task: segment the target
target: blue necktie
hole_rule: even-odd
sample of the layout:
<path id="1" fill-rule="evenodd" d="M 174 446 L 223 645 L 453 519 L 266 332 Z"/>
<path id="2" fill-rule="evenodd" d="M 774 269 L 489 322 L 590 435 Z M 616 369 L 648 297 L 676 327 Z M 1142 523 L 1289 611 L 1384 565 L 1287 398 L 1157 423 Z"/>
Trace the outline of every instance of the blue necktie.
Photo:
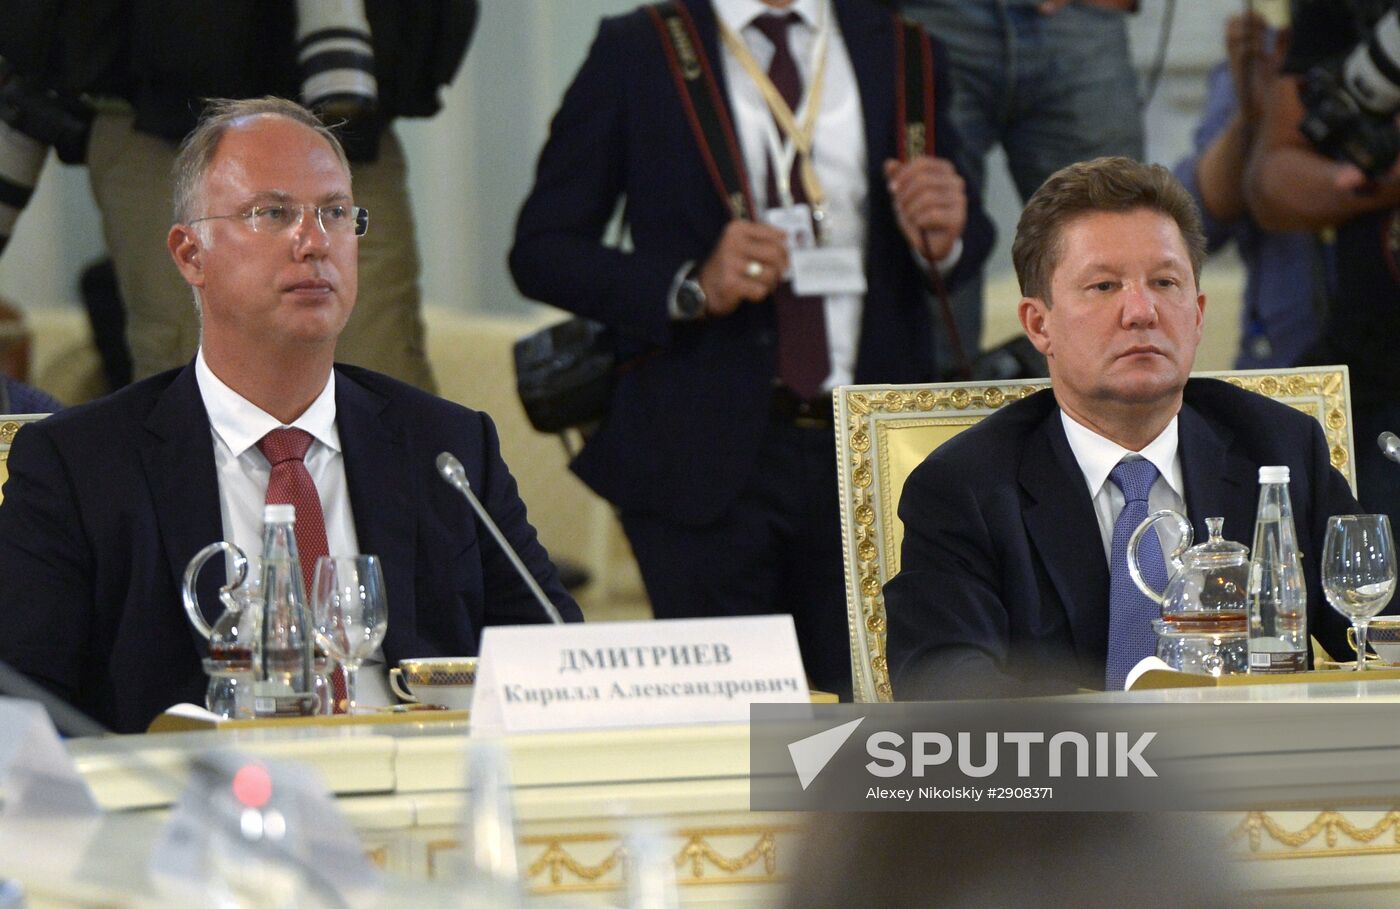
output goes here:
<path id="1" fill-rule="evenodd" d="M 1130 536 L 1149 513 L 1148 493 L 1159 474 L 1154 465 L 1145 459 L 1122 460 L 1111 472 L 1110 479 L 1124 494 L 1125 504 L 1114 525 L 1110 558 L 1109 630 L 1105 684 L 1106 690 L 1121 690 L 1128 673 L 1140 660 L 1155 653 L 1156 639 L 1151 622 L 1160 616 L 1160 607 L 1139 590 L 1130 576 L 1127 563 L 1127 547 Z M 1160 592 L 1167 583 L 1165 563 L 1158 537 L 1154 529 L 1142 535 L 1137 555 L 1139 568 L 1148 585 Z"/>

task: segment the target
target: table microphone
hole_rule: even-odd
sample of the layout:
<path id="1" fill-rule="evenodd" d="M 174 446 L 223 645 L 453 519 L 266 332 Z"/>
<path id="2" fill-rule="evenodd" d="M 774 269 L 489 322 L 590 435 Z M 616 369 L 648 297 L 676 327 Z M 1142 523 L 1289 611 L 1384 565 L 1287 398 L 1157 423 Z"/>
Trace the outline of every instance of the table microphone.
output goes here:
<path id="1" fill-rule="evenodd" d="M 514 549 L 507 540 L 498 526 L 472 491 L 463 467 L 459 460 L 449 452 L 444 451 L 436 457 L 437 470 L 446 482 L 455 488 L 465 497 L 480 520 L 484 523 L 507 556 L 516 571 L 523 580 L 551 621 L 557 624 L 563 624 L 563 620 L 556 607 L 547 597 Z"/>
<path id="2" fill-rule="evenodd" d="M 1388 431 L 1383 431 L 1378 438 L 1378 444 L 1385 457 L 1400 464 L 1400 438 L 1395 433 Z"/>

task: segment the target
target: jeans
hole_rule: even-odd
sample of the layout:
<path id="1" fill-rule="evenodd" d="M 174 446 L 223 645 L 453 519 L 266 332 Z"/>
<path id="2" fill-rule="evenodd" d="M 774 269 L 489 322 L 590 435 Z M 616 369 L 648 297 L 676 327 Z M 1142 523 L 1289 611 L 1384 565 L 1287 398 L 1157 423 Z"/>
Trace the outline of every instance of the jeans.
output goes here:
<path id="1" fill-rule="evenodd" d="M 1053 172 L 1071 163 L 1105 155 L 1122 155 L 1142 159 L 1144 143 L 1143 128 L 1124 18 L 1121 13 L 1075 4 L 1047 17 L 1031 6 L 1009 0 L 904 0 L 903 13 L 918 21 L 945 46 L 954 84 L 952 117 L 962 140 L 966 160 L 960 163 L 978 186 L 985 186 L 985 157 L 995 143 L 1003 145 L 1011 174 L 1022 200 L 1027 199 Z M 965 351 L 974 356 L 982 328 L 982 289 L 980 279 L 964 282 L 950 298 Z M 952 363 L 947 342 L 939 338 L 938 363 Z M 941 335 L 942 319 L 935 313 L 936 334 Z"/>
<path id="2" fill-rule="evenodd" d="M 955 86 L 952 115 L 969 160 L 963 163 L 979 184 L 984 185 L 984 155 L 999 142 L 1007 154 L 1011 175 L 1023 200 L 1029 197 L 1051 173 L 1068 164 L 1104 155 L 1143 157 L 1143 127 L 1123 14 L 1075 3 L 1048 17 L 1031 6 L 1002 0 L 905 0 L 904 13 L 921 22 L 947 49 Z"/>

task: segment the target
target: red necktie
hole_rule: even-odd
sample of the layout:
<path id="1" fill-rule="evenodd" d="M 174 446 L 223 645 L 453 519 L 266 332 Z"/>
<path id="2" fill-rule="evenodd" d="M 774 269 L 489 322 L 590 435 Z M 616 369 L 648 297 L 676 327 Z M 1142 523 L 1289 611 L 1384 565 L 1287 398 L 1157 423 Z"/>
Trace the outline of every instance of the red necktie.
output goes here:
<path id="1" fill-rule="evenodd" d="M 305 592 L 309 598 L 313 588 L 314 568 L 318 557 L 329 554 L 323 513 L 315 484 L 304 463 L 305 456 L 314 438 L 304 430 L 285 427 L 270 431 L 256 445 L 270 462 L 271 468 L 265 502 L 269 504 L 292 504 L 296 511 L 295 533 Z M 347 695 L 343 671 L 338 666 L 330 677 L 336 702 L 335 709 L 338 714 Z"/>
<path id="2" fill-rule="evenodd" d="M 811 296 L 798 297 L 794 292 L 791 283 L 784 281 L 773 292 L 778 331 L 778 378 L 802 400 L 816 399 L 831 370 L 823 298 Z M 802 93 L 802 79 L 789 47 L 788 28 L 800 18 L 792 13 L 784 15 L 764 14 L 752 22 L 774 46 L 774 52 L 768 73 L 769 78 L 791 110 L 796 114 Z M 795 159 L 789 181 L 793 203 L 808 202 L 806 191 L 801 179 L 799 162 Z M 775 163 L 770 160 L 767 183 L 767 195 L 769 207 L 781 205 L 773 172 Z"/>

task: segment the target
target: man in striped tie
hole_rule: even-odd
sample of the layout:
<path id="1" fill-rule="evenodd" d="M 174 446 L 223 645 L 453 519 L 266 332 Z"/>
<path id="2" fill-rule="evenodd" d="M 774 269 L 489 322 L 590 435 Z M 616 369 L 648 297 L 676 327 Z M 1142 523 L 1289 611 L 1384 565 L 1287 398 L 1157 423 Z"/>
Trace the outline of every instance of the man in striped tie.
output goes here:
<path id="1" fill-rule="evenodd" d="M 1345 651 L 1343 622 L 1323 600 L 1317 568 L 1328 515 L 1359 510 L 1344 478 L 1332 468 L 1319 423 L 1281 404 L 1216 380 L 1188 378 L 1202 334 L 1206 301 L 1198 286 L 1204 243 L 1199 214 L 1185 189 L 1163 168 L 1119 157 L 1076 163 L 1054 174 L 1029 201 L 1018 225 L 1012 253 L 1023 295 L 1018 311 L 1026 335 L 1047 358 L 1053 388 L 1016 402 L 941 446 L 910 476 L 898 510 L 906 528 L 901 571 L 885 588 L 891 673 L 897 697 L 1048 693 L 1087 688 L 1122 688 L 1127 671 L 1154 650 L 1154 608 L 1127 576 L 1125 544 L 1132 531 L 1151 511 L 1169 507 L 1189 516 L 1203 540 L 1205 517 L 1224 516 L 1227 535 L 1248 540 L 1256 509 L 1259 465 L 1287 465 L 1307 583 L 1310 631 L 1335 656 Z M 1138 559 L 1145 575 L 1164 585 L 1167 569 L 1155 534 L 1147 534 Z"/>

